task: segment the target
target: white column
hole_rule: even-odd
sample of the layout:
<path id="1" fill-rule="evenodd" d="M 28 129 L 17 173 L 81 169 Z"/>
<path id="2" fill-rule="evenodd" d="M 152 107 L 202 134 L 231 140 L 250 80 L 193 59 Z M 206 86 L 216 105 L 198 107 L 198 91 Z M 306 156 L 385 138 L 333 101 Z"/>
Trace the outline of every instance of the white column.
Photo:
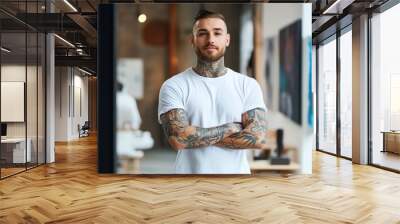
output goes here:
<path id="1" fill-rule="evenodd" d="M 54 143 L 55 125 L 55 47 L 54 34 L 50 33 L 46 35 L 46 63 L 47 61 L 46 68 L 46 163 L 50 163 L 55 162 L 55 147 Z M 46 1 L 47 12 L 54 12 L 54 7 L 50 1 Z"/>
<path id="2" fill-rule="evenodd" d="M 54 34 L 47 34 L 46 38 L 47 52 L 46 51 L 47 68 L 46 66 L 47 72 L 46 80 L 47 88 L 46 97 L 47 97 L 46 101 L 47 105 L 46 111 L 47 115 L 46 120 L 46 141 L 47 145 L 46 152 L 46 163 L 51 163 L 55 161 L 54 139 L 55 127 L 55 74 L 54 70 L 55 66 L 55 57 L 54 50 L 55 46 L 54 41 Z"/>
<path id="3" fill-rule="evenodd" d="M 352 88 L 353 99 L 352 102 L 352 159 L 354 163 L 363 164 L 368 164 L 368 88 L 368 38 L 368 15 L 363 15 L 353 20 L 352 29 L 352 73 L 353 71 Z"/>

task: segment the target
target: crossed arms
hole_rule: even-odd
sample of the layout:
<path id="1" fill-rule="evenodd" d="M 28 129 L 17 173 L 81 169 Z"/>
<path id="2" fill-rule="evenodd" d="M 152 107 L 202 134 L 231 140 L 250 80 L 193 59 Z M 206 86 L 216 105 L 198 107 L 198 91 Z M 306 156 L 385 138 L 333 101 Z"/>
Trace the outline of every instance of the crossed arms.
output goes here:
<path id="1" fill-rule="evenodd" d="M 228 123 L 220 126 L 209 128 L 203 128 L 189 125 L 184 109 L 174 109 L 165 113 L 160 116 L 163 128 L 169 143 L 173 149 L 178 150 L 203 147 L 211 145 L 234 149 L 262 149 L 266 148 L 266 121 L 264 109 L 256 108 L 242 114 L 242 123 Z"/>

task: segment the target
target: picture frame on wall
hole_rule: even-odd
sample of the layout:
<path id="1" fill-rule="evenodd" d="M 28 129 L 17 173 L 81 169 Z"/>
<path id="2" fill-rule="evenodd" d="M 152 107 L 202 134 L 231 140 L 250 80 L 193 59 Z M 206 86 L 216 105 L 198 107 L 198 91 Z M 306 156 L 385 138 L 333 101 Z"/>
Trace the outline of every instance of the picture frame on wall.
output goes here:
<path id="1" fill-rule="evenodd" d="M 279 37 L 279 107 L 279 111 L 301 126 L 301 102 L 302 100 L 301 95 L 302 78 L 302 48 L 301 44 L 302 36 L 302 24 L 301 20 L 297 20 L 279 31 Z"/>

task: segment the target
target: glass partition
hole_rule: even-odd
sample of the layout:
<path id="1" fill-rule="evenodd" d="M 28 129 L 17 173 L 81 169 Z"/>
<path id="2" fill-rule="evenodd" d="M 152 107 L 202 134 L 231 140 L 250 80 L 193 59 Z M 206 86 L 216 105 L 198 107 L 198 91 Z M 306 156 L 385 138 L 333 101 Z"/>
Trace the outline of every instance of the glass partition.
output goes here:
<path id="1" fill-rule="evenodd" d="M 2 57 L 1 55 L 1 104 L 0 108 L 1 112 L 2 135 L 1 144 L 2 178 L 22 171 L 26 170 L 26 162 L 30 162 L 31 155 L 31 151 L 27 151 L 26 132 L 26 107 L 25 103 L 26 95 L 26 87 L 27 67 L 26 63 L 27 59 L 27 50 L 26 45 L 27 37 L 25 32 L 16 32 L 4 33 L 1 34 Z"/>
<path id="2" fill-rule="evenodd" d="M 28 32 L 27 35 L 27 53 L 28 51 L 27 60 L 27 77 L 26 86 L 27 96 L 26 100 L 27 108 L 26 106 L 27 116 L 27 150 L 31 151 L 29 160 L 27 164 L 28 168 L 32 167 L 37 165 L 37 159 L 38 155 L 37 150 L 37 131 L 38 133 L 37 126 L 37 104 L 38 106 L 37 97 L 38 90 L 37 86 L 38 66 L 37 67 L 38 59 L 38 51 L 37 47 L 38 37 L 37 32 Z"/>
<path id="3" fill-rule="evenodd" d="M 327 152 L 336 154 L 336 127 L 337 129 L 336 120 L 336 76 L 336 39 L 332 37 L 332 40 L 324 44 L 319 46 L 318 51 L 318 106 L 319 110 L 318 115 L 319 115 L 318 130 L 318 149 Z"/>
<path id="4" fill-rule="evenodd" d="M 46 42 L 44 33 L 16 18 L 23 18 L 26 14 L 23 12 L 34 13 L 39 13 L 44 12 L 43 8 L 45 1 L 31 1 L 5 2 L 1 1 L 0 6 L 8 12 L 16 9 L 15 13 L 10 13 L 0 12 L 0 37 L 1 55 L 0 59 L 1 103 L 0 107 L 1 115 L 0 174 L 1 179 L 37 166 L 39 164 L 45 163 L 45 66 L 45 61 L 46 57 L 45 46 Z"/>

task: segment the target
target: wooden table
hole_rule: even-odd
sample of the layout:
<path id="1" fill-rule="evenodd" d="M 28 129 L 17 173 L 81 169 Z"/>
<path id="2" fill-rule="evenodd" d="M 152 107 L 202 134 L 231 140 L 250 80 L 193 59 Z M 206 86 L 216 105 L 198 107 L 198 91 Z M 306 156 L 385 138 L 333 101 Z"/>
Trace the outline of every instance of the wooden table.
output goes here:
<path id="1" fill-rule="evenodd" d="M 383 133 L 383 148 L 382 152 L 390 152 L 398 154 L 400 154 L 400 131 L 384 131 L 380 133 Z"/>
<path id="2" fill-rule="evenodd" d="M 133 150 L 131 151 L 133 152 L 128 155 L 119 155 L 118 158 L 118 164 L 117 173 L 120 174 L 140 174 L 140 159 L 142 159 L 144 155 L 143 151 L 139 151 Z"/>

